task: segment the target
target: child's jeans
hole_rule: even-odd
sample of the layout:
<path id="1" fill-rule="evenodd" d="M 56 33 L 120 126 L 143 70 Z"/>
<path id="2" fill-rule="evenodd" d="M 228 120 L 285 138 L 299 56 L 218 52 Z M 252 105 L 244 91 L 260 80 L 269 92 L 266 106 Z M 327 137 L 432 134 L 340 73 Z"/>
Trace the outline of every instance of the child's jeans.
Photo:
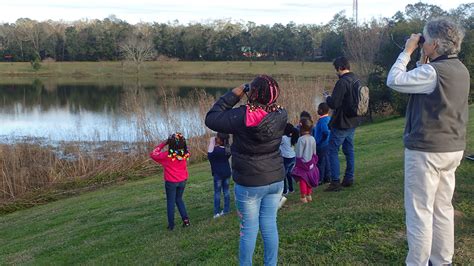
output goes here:
<path id="1" fill-rule="evenodd" d="M 182 199 L 184 191 L 186 185 L 186 181 L 176 183 L 172 182 L 165 181 L 165 188 L 166 192 L 167 206 L 168 226 L 172 228 L 174 227 L 174 215 L 175 209 L 174 205 L 176 204 L 177 207 L 182 219 L 188 219 L 188 217 L 183 199 Z"/>
<path id="2" fill-rule="evenodd" d="M 305 197 L 307 195 L 311 195 L 312 193 L 312 188 L 307 182 L 302 179 L 299 182 L 301 197 Z"/>
<path id="3" fill-rule="evenodd" d="M 330 182 L 331 174 L 329 158 L 328 153 L 329 146 L 327 145 L 323 147 L 317 147 L 318 164 L 318 167 L 320 175 L 320 183 L 329 182 Z"/>
<path id="4" fill-rule="evenodd" d="M 229 189 L 230 177 L 224 178 L 222 178 L 216 175 L 214 175 L 214 214 L 219 214 L 221 211 L 220 205 L 221 201 L 221 190 L 222 190 L 224 197 L 224 206 L 223 213 L 225 214 L 230 212 L 230 194 Z"/>
<path id="5" fill-rule="evenodd" d="M 296 159 L 295 157 L 291 158 L 287 158 L 283 157 L 285 172 L 286 176 L 284 180 L 284 187 L 283 194 L 285 194 L 289 192 L 293 192 L 294 191 L 293 184 L 293 179 L 291 175 L 291 171 L 292 171 L 295 165 Z"/>

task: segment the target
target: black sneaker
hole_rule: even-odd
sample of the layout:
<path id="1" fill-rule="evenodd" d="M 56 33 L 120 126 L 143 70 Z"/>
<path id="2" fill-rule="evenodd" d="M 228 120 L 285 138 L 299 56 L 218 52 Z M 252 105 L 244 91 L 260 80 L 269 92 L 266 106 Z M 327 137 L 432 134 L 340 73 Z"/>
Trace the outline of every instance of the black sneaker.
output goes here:
<path id="1" fill-rule="evenodd" d="M 183 220 L 183 227 L 189 227 L 190 226 L 190 222 L 188 218 L 187 218 Z"/>
<path id="2" fill-rule="evenodd" d="M 345 187 L 349 187 L 353 185 L 354 181 L 352 180 L 348 181 L 350 180 L 346 180 L 344 177 L 342 184 L 341 182 L 341 186 Z"/>
<path id="3" fill-rule="evenodd" d="M 174 227 L 175 226 L 169 226 L 168 225 L 167 230 L 172 231 L 173 231 Z"/>
<path id="4" fill-rule="evenodd" d="M 341 190 L 341 186 L 339 182 L 331 182 L 328 187 L 323 191 L 328 192 L 334 192 L 339 191 Z"/>

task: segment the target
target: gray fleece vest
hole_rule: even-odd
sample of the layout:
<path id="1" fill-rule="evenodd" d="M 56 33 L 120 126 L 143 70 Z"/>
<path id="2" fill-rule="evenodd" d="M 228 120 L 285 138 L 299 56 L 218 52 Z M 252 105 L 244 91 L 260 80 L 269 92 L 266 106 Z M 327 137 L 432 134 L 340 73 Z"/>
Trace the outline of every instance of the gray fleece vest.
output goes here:
<path id="1" fill-rule="evenodd" d="M 404 143 L 406 148 L 413 150 L 417 150 L 427 152 L 452 152 L 465 150 L 466 144 L 466 133 L 468 118 L 468 99 L 470 84 L 470 79 L 468 70 L 456 57 L 452 56 L 448 57 L 445 56 L 429 63 L 436 70 L 437 78 L 437 85 L 434 91 L 430 94 L 412 94 L 409 99 L 407 108 L 406 119 L 406 125 L 404 135 Z"/>

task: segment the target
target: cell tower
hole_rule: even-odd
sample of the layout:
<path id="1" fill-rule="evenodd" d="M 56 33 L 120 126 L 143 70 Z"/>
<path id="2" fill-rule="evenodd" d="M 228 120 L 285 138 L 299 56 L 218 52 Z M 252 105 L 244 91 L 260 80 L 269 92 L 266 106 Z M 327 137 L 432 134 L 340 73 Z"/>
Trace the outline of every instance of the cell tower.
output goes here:
<path id="1" fill-rule="evenodd" d="M 356 25 L 358 25 L 358 0 L 353 0 L 353 18 L 355 22 Z"/>

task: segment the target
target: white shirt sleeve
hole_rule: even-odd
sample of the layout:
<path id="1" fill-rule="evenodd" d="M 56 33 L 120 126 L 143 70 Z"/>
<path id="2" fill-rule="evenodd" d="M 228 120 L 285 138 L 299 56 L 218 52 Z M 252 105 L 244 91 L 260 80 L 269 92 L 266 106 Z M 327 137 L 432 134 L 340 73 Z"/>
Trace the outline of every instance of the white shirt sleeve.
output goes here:
<path id="1" fill-rule="evenodd" d="M 431 65 L 427 64 L 423 64 L 416 68 L 407 72 L 406 66 L 410 60 L 408 53 L 402 52 L 399 56 L 389 72 L 387 79 L 387 86 L 397 91 L 402 93 L 419 94 L 429 94 L 433 92 L 436 87 L 437 83 L 437 75 L 435 69 Z"/>

